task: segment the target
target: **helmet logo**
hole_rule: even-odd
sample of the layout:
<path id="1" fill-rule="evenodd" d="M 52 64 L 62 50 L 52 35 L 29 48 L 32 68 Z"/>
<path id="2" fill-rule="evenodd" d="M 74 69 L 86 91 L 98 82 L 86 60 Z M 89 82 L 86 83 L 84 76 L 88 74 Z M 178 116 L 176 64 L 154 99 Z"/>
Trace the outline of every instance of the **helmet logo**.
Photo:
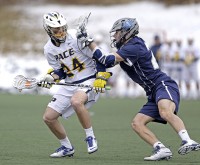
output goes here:
<path id="1" fill-rule="evenodd" d="M 139 32 L 139 26 L 135 18 L 122 18 L 118 20 L 117 20 L 113 25 L 110 31 L 110 35 L 112 43 L 115 47 L 120 48 L 123 44 L 126 41 L 132 37 L 138 34 Z M 120 31 L 120 36 L 118 36 L 112 37 L 114 36 L 113 33 L 116 34 L 117 31 Z"/>
<path id="2" fill-rule="evenodd" d="M 122 29 L 128 31 L 126 30 L 130 30 L 131 26 L 132 28 L 133 22 L 129 21 L 131 20 L 125 20 L 127 21 L 123 21 L 122 25 Z"/>

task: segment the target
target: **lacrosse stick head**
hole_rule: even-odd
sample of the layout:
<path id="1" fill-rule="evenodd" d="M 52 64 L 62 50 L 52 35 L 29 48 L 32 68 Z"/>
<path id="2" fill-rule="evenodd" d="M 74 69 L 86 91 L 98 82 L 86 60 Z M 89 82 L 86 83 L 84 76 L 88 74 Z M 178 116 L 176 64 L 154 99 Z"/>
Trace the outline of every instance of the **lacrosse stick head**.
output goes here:
<path id="1" fill-rule="evenodd" d="M 75 28 L 83 30 L 85 30 L 88 22 L 88 20 L 91 14 L 91 11 L 88 15 L 88 13 L 81 16 L 73 21 L 73 26 L 75 26 Z"/>
<path id="2" fill-rule="evenodd" d="M 33 88 L 37 86 L 37 82 L 35 78 L 27 78 L 22 75 L 18 75 L 14 78 L 13 83 L 13 87 L 14 87 L 20 91 L 23 89 L 29 89 Z"/>

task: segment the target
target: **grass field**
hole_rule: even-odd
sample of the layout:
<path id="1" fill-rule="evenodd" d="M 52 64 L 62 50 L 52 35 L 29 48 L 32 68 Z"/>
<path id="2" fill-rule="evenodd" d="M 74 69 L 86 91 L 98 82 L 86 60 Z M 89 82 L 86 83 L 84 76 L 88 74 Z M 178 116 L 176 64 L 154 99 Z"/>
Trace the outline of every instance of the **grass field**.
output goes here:
<path id="1" fill-rule="evenodd" d="M 133 117 L 141 106 L 145 103 L 145 99 L 118 99 L 102 98 L 97 104 L 92 107 L 91 111 L 93 125 L 97 139 L 98 139 L 99 149 L 96 153 L 89 155 L 86 150 L 86 145 L 84 141 L 85 135 L 77 119 L 76 115 L 72 116 L 69 120 L 61 120 L 68 131 L 68 135 L 76 150 L 73 158 L 52 159 L 48 156 L 60 145 L 56 139 L 50 132 L 42 120 L 42 116 L 47 103 L 51 97 L 49 96 L 25 95 L 20 95 L 0 94 L 0 151 L 0 165 L 59 165 L 63 164 L 74 165 L 114 165 L 157 164 L 166 165 L 170 164 L 177 165 L 188 164 L 186 165 L 200 164 L 200 152 L 194 152 L 184 156 L 178 155 L 177 150 L 181 142 L 175 132 L 168 126 L 152 123 L 150 126 L 165 144 L 170 147 L 173 152 L 173 157 L 170 161 L 148 162 L 143 161 L 143 157 L 151 154 L 152 148 L 140 139 L 132 130 L 130 124 Z M 195 140 L 200 141 L 200 108 L 200 101 L 182 101 L 179 115 L 184 119 L 191 136 Z"/>

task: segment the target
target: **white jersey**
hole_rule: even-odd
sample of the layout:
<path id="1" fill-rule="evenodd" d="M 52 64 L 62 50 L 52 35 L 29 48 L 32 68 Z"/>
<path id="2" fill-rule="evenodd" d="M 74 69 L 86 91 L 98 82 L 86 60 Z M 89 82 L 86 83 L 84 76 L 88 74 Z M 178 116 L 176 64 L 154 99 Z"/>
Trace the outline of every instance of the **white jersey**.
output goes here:
<path id="1" fill-rule="evenodd" d="M 77 41 L 74 31 L 69 31 L 68 29 L 68 34 L 65 42 L 60 44 L 59 48 L 53 44 L 49 38 L 49 40 L 44 47 L 44 53 L 49 64 L 54 70 L 57 70 L 63 68 L 66 73 L 67 73 L 67 77 L 65 78 L 65 82 L 70 83 L 80 83 L 92 77 L 95 78 L 96 70 L 96 66 L 95 62 L 92 58 L 93 55 L 91 50 L 87 47 L 83 49 L 81 49 L 81 45 Z"/>

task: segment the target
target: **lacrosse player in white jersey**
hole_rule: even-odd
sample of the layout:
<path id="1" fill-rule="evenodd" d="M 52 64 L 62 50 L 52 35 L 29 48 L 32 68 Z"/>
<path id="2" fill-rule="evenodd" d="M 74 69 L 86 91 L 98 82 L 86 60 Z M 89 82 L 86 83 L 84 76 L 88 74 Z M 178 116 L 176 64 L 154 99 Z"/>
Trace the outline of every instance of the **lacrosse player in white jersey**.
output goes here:
<path id="1" fill-rule="evenodd" d="M 52 12 L 50 13 L 44 14 L 43 21 L 43 26 L 50 38 L 44 47 L 44 53 L 49 64 L 53 68 L 53 72 L 48 72 L 45 76 L 40 79 L 41 84 L 42 87 L 49 88 L 52 86 L 47 83 L 50 82 L 54 82 L 58 80 L 64 79 L 66 83 L 77 84 L 93 85 L 93 80 L 94 82 L 96 76 L 96 72 L 103 69 L 97 65 L 92 58 L 93 54 L 87 47 L 81 50 L 81 43 L 78 43 L 75 34 L 74 35 L 69 32 L 66 19 L 63 15 L 57 12 Z M 90 88 L 70 86 L 61 86 L 57 92 L 49 103 L 43 116 L 44 121 L 51 131 L 57 138 L 60 142 L 61 146 L 55 152 L 50 155 L 50 157 L 56 157 L 73 156 L 75 151 L 73 146 L 68 138 L 65 130 L 62 124 L 57 120 L 61 116 L 66 119 L 70 117 L 75 111 L 81 124 L 84 129 L 86 136 L 87 150 L 89 154 L 95 152 L 98 148 L 96 139 L 93 130 L 89 113 L 87 109 L 91 107 L 97 100 L 99 96 L 94 90 Z"/>

